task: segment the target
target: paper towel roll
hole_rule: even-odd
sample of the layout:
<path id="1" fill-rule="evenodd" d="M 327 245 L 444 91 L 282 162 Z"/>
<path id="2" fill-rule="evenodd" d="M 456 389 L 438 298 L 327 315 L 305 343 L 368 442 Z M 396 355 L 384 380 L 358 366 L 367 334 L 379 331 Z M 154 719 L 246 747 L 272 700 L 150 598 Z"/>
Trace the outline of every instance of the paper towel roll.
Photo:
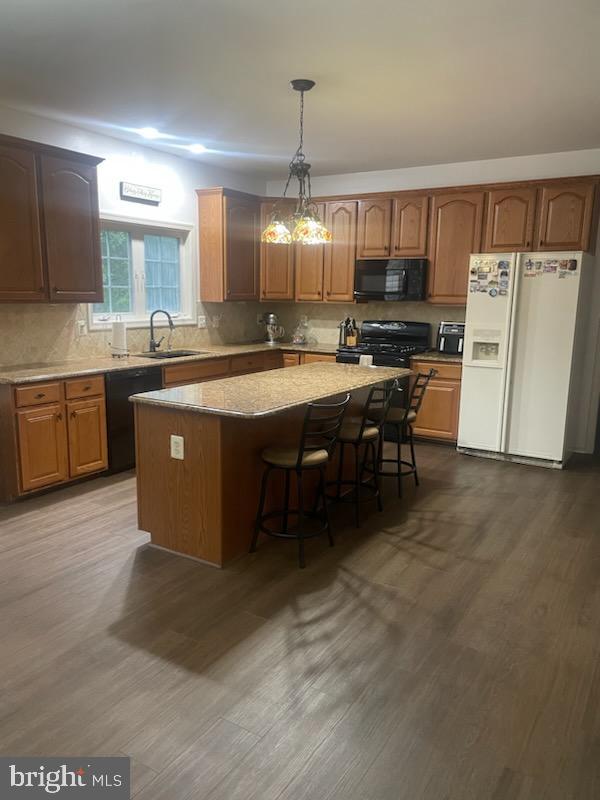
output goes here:
<path id="1" fill-rule="evenodd" d="M 118 356 L 127 355 L 127 344 L 126 323 L 122 321 L 116 321 L 112 323 L 111 347 L 112 355 Z"/>

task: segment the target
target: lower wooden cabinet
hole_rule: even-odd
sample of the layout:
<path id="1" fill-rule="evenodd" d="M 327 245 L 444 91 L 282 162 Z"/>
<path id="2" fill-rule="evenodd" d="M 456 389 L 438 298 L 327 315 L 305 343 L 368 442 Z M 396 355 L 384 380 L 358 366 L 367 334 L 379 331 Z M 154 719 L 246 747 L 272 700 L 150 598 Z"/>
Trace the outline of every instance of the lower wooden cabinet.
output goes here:
<path id="1" fill-rule="evenodd" d="M 300 354 L 295 352 L 285 353 L 284 351 L 283 356 L 283 367 L 289 367 L 298 366 L 300 363 Z"/>
<path id="2" fill-rule="evenodd" d="M 17 424 L 20 470 L 21 487 L 23 492 L 41 488 L 65 481 L 68 477 L 68 461 L 66 424 L 63 406 L 57 403 L 24 410 L 17 412 Z"/>
<path id="3" fill-rule="evenodd" d="M 331 363 L 336 361 L 336 356 L 332 354 L 314 353 L 303 353 L 300 357 L 300 364 L 321 363 Z"/>
<path id="4" fill-rule="evenodd" d="M 424 396 L 422 404 L 413 427 L 415 435 L 436 440 L 457 441 L 462 366 L 459 364 L 444 362 L 427 361 L 411 361 L 411 369 L 415 372 L 425 373 L 434 368 L 437 373 L 430 381 Z"/>
<path id="5" fill-rule="evenodd" d="M 69 455 L 69 474 L 71 478 L 102 470 L 108 466 L 107 451 L 106 414 L 104 396 L 84 400 L 68 401 L 66 405 Z"/>
<path id="6" fill-rule="evenodd" d="M 5 424 L 0 426 L 0 452 L 4 458 L 0 467 L 5 471 L 5 479 L 0 482 L 0 500 L 11 500 L 16 496 L 105 470 L 108 466 L 106 414 L 103 376 L 16 386 L 11 392 L 4 391 L 0 399 Z M 14 427 L 10 424 L 11 407 L 13 411 Z"/>

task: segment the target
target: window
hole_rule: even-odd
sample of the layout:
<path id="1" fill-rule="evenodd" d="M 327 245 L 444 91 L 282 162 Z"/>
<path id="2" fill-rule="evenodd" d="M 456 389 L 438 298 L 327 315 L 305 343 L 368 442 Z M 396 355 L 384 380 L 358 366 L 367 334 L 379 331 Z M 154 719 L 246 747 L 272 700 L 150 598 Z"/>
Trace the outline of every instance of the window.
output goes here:
<path id="1" fill-rule="evenodd" d="M 195 319 L 195 290 L 189 250 L 190 229 L 151 227 L 137 223 L 103 220 L 101 230 L 101 245 L 104 299 L 102 303 L 93 304 L 90 310 L 90 329 L 106 329 L 118 316 L 134 327 L 136 323 L 146 325 L 153 310 L 160 308 L 166 310 L 181 323 L 193 323 Z"/>

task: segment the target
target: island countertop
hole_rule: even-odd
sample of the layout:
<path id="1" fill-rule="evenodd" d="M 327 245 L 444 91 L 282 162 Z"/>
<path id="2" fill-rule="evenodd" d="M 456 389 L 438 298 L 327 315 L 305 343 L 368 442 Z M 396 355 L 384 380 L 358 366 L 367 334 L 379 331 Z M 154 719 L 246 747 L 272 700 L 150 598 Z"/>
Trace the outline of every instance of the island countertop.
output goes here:
<path id="1" fill-rule="evenodd" d="M 333 363 L 315 363 L 226 378 L 218 380 L 132 395 L 132 402 L 219 416 L 253 419 L 273 415 L 322 399 L 368 387 L 383 381 L 406 377 L 412 373 L 409 369 L 394 367 L 364 367 L 356 365 Z"/>

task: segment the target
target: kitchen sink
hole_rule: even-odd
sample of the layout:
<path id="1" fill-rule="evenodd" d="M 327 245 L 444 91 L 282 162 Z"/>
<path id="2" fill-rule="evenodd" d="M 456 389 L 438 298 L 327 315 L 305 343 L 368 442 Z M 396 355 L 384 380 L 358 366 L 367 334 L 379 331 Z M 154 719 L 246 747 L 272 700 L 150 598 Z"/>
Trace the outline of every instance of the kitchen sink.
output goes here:
<path id="1" fill-rule="evenodd" d="M 189 356 L 209 354 L 205 351 L 199 351 L 182 349 L 180 350 L 146 352 L 137 354 L 138 357 L 153 359 L 164 359 Z"/>

